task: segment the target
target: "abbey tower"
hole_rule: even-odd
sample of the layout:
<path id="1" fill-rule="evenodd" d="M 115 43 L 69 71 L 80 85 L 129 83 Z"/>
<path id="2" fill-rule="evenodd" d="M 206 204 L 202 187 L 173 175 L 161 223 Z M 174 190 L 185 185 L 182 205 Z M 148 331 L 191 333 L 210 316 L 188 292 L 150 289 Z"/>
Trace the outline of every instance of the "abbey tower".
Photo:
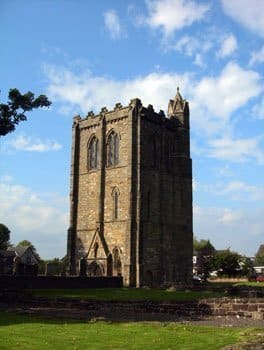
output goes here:
<path id="1" fill-rule="evenodd" d="M 72 136 L 71 184 L 70 197 L 71 207 L 70 218 L 70 227 L 68 233 L 68 255 L 71 273 L 77 273 L 79 258 L 86 258 L 88 266 L 88 275 L 122 275 L 126 286 L 150 286 L 171 285 L 190 282 L 192 273 L 192 243 L 193 239 L 192 222 L 192 162 L 190 156 L 189 110 L 188 103 L 177 90 L 175 98 L 169 101 L 167 118 L 163 111 L 155 112 L 152 106 L 143 107 L 139 99 L 134 99 L 124 108 L 119 102 L 111 112 L 104 107 L 98 115 L 89 112 L 86 118 L 74 117 Z"/>

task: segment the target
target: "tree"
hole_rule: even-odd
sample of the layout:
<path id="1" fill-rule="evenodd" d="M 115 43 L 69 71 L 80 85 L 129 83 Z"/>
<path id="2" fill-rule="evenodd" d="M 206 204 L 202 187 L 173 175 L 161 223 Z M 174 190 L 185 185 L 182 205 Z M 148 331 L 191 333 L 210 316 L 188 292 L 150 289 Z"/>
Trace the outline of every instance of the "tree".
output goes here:
<path id="1" fill-rule="evenodd" d="M 28 120 L 25 113 L 31 111 L 32 109 L 36 109 L 42 107 L 50 107 L 51 103 L 46 96 L 42 94 L 35 98 L 34 94 L 29 91 L 25 94 L 21 94 L 18 89 L 14 88 L 9 90 L 8 100 L 7 104 L 0 104 L 0 136 L 3 136 L 9 133 L 14 131 L 17 125 L 22 121 Z"/>
<path id="2" fill-rule="evenodd" d="M 30 241 L 26 240 L 24 240 L 20 241 L 17 245 L 17 246 L 21 246 L 26 247 L 27 246 L 31 246 L 33 250 L 36 250 L 34 246 Z"/>
<path id="3" fill-rule="evenodd" d="M 0 223 L 0 249 L 2 250 L 6 250 L 10 244 L 9 239 L 10 241 L 10 231 L 7 226 L 3 225 L 5 224 Z"/>
<path id="4" fill-rule="evenodd" d="M 193 245 L 194 253 L 196 256 L 196 270 L 197 274 L 200 274 L 207 278 L 209 275 L 210 270 L 211 272 L 211 261 L 213 256 L 215 252 L 215 247 L 211 244 L 210 240 L 203 240 L 205 239 L 198 240 L 198 239 L 194 237 Z"/>
<path id="5" fill-rule="evenodd" d="M 264 264 L 264 245 L 260 245 L 260 246 L 257 253 L 256 252 L 255 260 L 255 264 L 258 265 L 263 266 Z"/>
<path id="6" fill-rule="evenodd" d="M 225 249 L 227 250 L 217 251 L 214 255 L 214 256 L 212 260 L 212 267 L 220 273 L 220 274 L 229 276 L 229 277 L 237 275 L 240 269 L 240 264 L 239 264 L 242 260 L 242 256 L 239 254 L 235 252 L 230 251 L 230 249 Z"/>

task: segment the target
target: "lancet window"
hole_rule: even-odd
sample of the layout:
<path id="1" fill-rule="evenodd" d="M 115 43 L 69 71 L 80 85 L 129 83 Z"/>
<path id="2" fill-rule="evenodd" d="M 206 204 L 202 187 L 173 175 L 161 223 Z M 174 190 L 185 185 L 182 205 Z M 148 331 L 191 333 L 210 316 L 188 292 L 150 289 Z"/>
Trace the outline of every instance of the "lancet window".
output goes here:
<path id="1" fill-rule="evenodd" d="M 96 136 L 94 136 L 89 143 L 88 148 L 88 166 L 89 170 L 96 169 L 98 168 L 99 162 L 99 142 Z"/>
<path id="2" fill-rule="evenodd" d="M 118 134 L 113 131 L 112 131 L 108 137 L 107 142 L 107 166 L 113 166 L 118 164 L 119 160 L 119 139 Z"/>
<path id="3" fill-rule="evenodd" d="M 112 193 L 113 203 L 113 218 L 114 220 L 118 219 L 119 213 L 119 192 L 117 188 L 114 188 L 114 189 Z"/>

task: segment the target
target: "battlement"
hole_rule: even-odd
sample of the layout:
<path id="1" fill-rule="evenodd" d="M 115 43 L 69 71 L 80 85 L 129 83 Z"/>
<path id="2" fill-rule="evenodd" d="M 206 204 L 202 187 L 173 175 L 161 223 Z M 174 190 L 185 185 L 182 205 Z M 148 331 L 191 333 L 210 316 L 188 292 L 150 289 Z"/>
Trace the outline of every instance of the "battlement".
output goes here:
<path id="1" fill-rule="evenodd" d="M 179 89 L 177 89 L 177 93 L 174 99 L 169 101 L 168 106 L 168 110 L 167 117 L 162 109 L 158 112 L 154 110 L 153 105 L 150 104 L 146 107 L 143 106 L 141 100 L 138 98 L 133 98 L 127 106 L 123 106 L 120 102 L 117 102 L 112 110 L 110 110 L 106 107 L 102 107 L 99 113 L 95 114 L 93 111 L 89 111 L 85 117 L 81 118 L 79 115 L 74 117 L 74 126 L 76 123 L 81 124 L 81 127 L 87 127 L 93 125 L 98 125 L 103 117 L 107 121 L 105 122 L 126 118 L 132 110 L 137 110 L 138 117 L 146 119 L 156 124 L 161 124 L 165 123 L 167 128 L 173 128 L 177 127 L 182 126 L 189 128 L 189 111 L 188 102 L 182 98 L 179 92 Z"/>

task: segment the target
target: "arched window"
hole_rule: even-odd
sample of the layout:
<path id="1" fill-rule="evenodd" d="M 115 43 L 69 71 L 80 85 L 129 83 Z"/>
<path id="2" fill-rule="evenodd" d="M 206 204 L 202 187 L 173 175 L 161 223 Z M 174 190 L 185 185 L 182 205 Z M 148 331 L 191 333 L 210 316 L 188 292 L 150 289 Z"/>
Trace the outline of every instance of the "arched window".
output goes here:
<path id="1" fill-rule="evenodd" d="M 89 143 L 88 148 L 88 166 L 89 170 L 93 169 L 97 169 L 99 164 L 99 142 L 97 138 L 97 137 L 94 136 Z"/>
<path id="2" fill-rule="evenodd" d="M 119 213 L 119 192 L 117 188 L 114 188 L 114 189 L 112 193 L 113 203 L 113 218 L 114 220 L 118 219 Z"/>
<path id="3" fill-rule="evenodd" d="M 119 160 L 119 138 L 117 134 L 113 130 L 108 137 L 107 142 L 107 166 L 113 166 L 118 164 Z"/>

